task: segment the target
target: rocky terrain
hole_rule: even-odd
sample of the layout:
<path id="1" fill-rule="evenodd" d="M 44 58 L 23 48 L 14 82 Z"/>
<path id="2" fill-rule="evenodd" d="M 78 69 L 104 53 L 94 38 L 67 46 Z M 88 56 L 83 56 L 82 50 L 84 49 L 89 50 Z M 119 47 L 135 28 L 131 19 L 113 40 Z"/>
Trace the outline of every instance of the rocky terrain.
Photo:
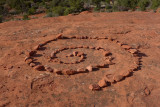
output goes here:
<path id="1" fill-rule="evenodd" d="M 158 107 L 160 104 L 160 93 L 159 95 L 160 87 L 160 56 L 160 13 L 146 12 L 124 12 L 102 13 L 97 13 L 83 12 L 78 15 L 72 15 L 49 18 L 41 18 L 24 21 L 13 21 L 2 23 L 0 25 L 0 103 L 0 107 Z"/>

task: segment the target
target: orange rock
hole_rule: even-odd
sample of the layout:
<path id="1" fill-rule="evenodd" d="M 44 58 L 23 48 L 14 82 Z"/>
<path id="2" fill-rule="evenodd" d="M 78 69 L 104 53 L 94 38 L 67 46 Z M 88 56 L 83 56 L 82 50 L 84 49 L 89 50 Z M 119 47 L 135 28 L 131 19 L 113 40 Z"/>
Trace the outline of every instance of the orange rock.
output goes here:
<path id="1" fill-rule="evenodd" d="M 91 46 L 88 47 L 91 49 L 95 49 L 95 47 Z"/>
<path id="2" fill-rule="evenodd" d="M 91 84 L 90 86 L 89 84 L 89 89 L 93 91 L 97 91 L 101 89 L 99 85 L 97 84 Z"/>
<path id="3" fill-rule="evenodd" d="M 136 49 L 129 49 L 129 52 L 133 54 L 137 53 L 139 51 Z"/>
<path id="4" fill-rule="evenodd" d="M 107 85 L 107 81 L 106 83 L 105 79 L 103 79 L 99 81 L 98 84 L 100 87 L 106 87 Z"/>
<path id="5" fill-rule="evenodd" d="M 54 72 L 59 75 L 63 74 L 62 73 L 62 71 L 55 68 L 54 67 L 53 72 Z"/>
<path id="6" fill-rule="evenodd" d="M 34 63 L 30 63 L 31 68 L 32 67 L 35 67 L 37 65 Z"/>
<path id="7" fill-rule="evenodd" d="M 86 67 L 87 70 L 91 72 L 93 69 L 94 68 L 90 65 L 91 66 Z"/>
<path id="8" fill-rule="evenodd" d="M 105 81 L 111 82 L 109 83 L 114 83 L 116 81 L 113 79 L 113 75 L 112 74 L 108 74 L 104 77 Z"/>
<path id="9" fill-rule="evenodd" d="M 62 34 L 59 34 L 55 37 L 58 39 L 62 39 L 63 38 Z"/>
<path id="10" fill-rule="evenodd" d="M 45 66 L 45 70 L 49 72 L 53 72 L 53 69 L 51 67 L 47 66 Z"/>
<path id="11" fill-rule="evenodd" d="M 83 55 L 85 53 L 81 52 L 78 52 L 77 56 L 79 57 Z"/>
<path id="12" fill-rule="evenodd" d="M 77 56 L 78 52 L 79 51 L 74 51 L 73 54 L 75 56 Z"/>
<path id="13" fill-rule="evenodd" d="M 34 47 L 33 50 L 37 50 L 42 46 L 38 45 Z"/>
<path id="14" fill-rule="evenodd" d="M 25 62 L 28 64 L 32 63 L 34 61 L 31 59 L 27 59 Z"/>
<path id="15" fill-rule="evenodd" d="M 54 50 L 51 54 L 51 58 L 54 58 L 56 56 Z"/>
<path id="16" fill-rule="evenodd" d="M 110 55 L 110 52 L 109 51 L 105 51 L 103 52 L 104 56 L 106 56 Z"/>
<path id="17" fill-rule="evenodd" d="M 118 82 L 124 79 L 124 76 L 120 75 L 116 75 L 113 77 L 116 82 Z"/>
<path id="18" fill-rule="evenodd" d="M 124 49 L 128 50 L 132 47 L 131 46 L 127 45 L 122 45 L 122 49 L 123 47 Z"/>
<path id="19" fill-rule="evenodd" d="M 66 70 L 62 70 L 62 73 L 66 75 L 72 75 L 76 73 L 77 72 L 73 70 L 65 69 Z"/>
<path id="20" fill-rule="evenodd" d="M 78 71 L 76 72 L 81 73 L 86 72 L 86 69 L 84 68 L 80 68 L 76 70 Z"/>
<path id="21" fill-rule="evenodd" d="M 121 71 L 121 75 L 125 77 L 126 77 L 130 76 L 131 72 L 129 70 L 127 71 Z"/>

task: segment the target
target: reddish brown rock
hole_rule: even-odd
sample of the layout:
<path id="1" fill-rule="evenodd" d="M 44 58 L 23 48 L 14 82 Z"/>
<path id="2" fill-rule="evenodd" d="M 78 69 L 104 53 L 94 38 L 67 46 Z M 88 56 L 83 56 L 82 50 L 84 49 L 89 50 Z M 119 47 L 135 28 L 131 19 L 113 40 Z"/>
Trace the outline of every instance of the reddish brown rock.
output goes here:
<path id="1" fill-rule="evenodd" d="M 30 63 L 31 68 L 32 67 L 35 67 L 37 65 L 34 63 Z"/>
<path id="2" fill-rule="evenodd" d="M 86 69 L 84 68 L 79 68 L 78 70 L 77 68 L 77 73 L 81 73 L 86 72 Z"/>
<path id="3" fill-rule="evenodd" d="M 36 51 L 31 51 L 27 53 L 28 56 L 32 56 L 36 54 L 38 52 Z"/>
<path id="4" fill-rule="evenodd" d="M 79 57 L 85 54 L 82 52 L 78 52 L 77 56 Z"/>
<path id="5" fill-rule="evenodd" d="M 107 83 L 105 79 L 103 79 L 99 81 L 98 84 L 101 88 L 102 86 L 102 88 L 107 86 Z"/>
<path id="6" fill-rule="evenodd" d="M 63 74 L 62 73 L 62 71 L 55 68 L 54 67 L 53 72 L 54 72 L 59 75 Z"/>
<path id="7" fill-rule="evenodd" d="M 113 75 L 112 74 L 108 74 L 104 77 L 105 81 L 111 82 L 109 83 L 114 83 L 116 81 L 113 79 Z"/>
<path id="8" fill-rule="evenodd" d="M 113 38 L 112 37 L 108 37 L 109 42 L 110 41 L 113 41 Z"/>
<path id="9" fill-rule="evenodd" d="M 75 56 L 77 56 L 78 52 L 79 51 L 74 51 L 73 54 Z"/>
<path id="10" fill-rule="evenodd" d="M 120 74 L 125 77 L 126 77 L 130 76 L 131 72 L 128 70 L 124 71 L 126 70 L 123 71 L 122 70 Z"/>
<path id="11" fill-rule="evenodd" d="M 41 71 L 45 70 L 45 67 L 42 65 L 38 65 L 33 68 L 36 70 Z"/>
<path id="12" fill-rule="evenodd" d="M 96 50 L 103 49 L 101 47 L 97 47 L 95 48 Z"/>
<path id="13" fill-rule="evenodd" d="M 28 57 L 25 57 L 25 63 L 26 61 L 26 60 L 31 59 L 33 58 L 26 56 Z"/>
<path id="14" fill-rule="evenodd" d="M 91 84 L 90 86 L 89 84 L 89 89 L 93 91 L 97 91 L 101 89 L 99 85 L 97 84 Z"/>
<path id="15" fill-rule="evenodd" d="M 75 55 L 71 54 L 67 54 L 69 55 L 66 55 L 66 57 L 73 57 Z"/>
<path id="16" fill-rule="evenodd" d="M 42 46 L 38 45 L 34 47 L 33 50 L 37 50 L 41 48 L 40 47 Z"/>
<path id="17" fill-rule="evenodd" d="M 91 46 L 88 47 L 91 49 L 95 49 L 95 47 Z"/>
<path id="18" fill-rule="evenodd" d="M 132 47 L 131 46 L 127 45 L 122 45 L 122 49 L 123 47 L 124 49 L 128 50 Z"/>
<path id="19" fill-rule="evenodd" d="M 92 70 L 93 72 L 93 67 L 90 65 L 86 67 L 87 70 L 91 72 Z"/>
<path id="20" fill-rule="evenodd" d="M 150 95 L 150 90 L 147 88 L 145 88 L 144 93 L 146 96 Z"/>
<path id="21" fill-rule="evenodd" d="M 118 42 L 117 44 L 120 46 L 122 46 L 122 43 Z"/>
<path id="22" fill-rule="evenodd" d="M 77 46 L 77 48 L 83 48 L 83 46 Z"/>
<path id="23" fill-rule="evenodd" d="M 57 57 L 56 56 L 55 52 L 54 50 L 51 54 L 51 58 Z"/>
<path id="24" fill-rule="evenodd" d="M 110 55 L 110 52 L 109 51 L 105 51 L 103 52 L 104 56 L 106 56 Z"/>
<path id="25" fill-rule="evenodd" d="M 64 69 L 63 71 L 62 69 L 62 74 L 67 75 L 72 75 L 76 73 L 76 71 L 68 69 Z"/>
<path id="26" fill-rule="evenodd" d="M 27 59 L 25 62 L 28 64 L 32 63 L 33 61 L 33 59 Z"/>
<path id="27" fill-rule="evenodd" d="M 58 39 L 62 39 L 63 38 L 62 34 L 59 34 L 55 37 Z"/>
<path id="28" fill-rule="evenodd" d="M 129 49 L 129 52 L 133 54 L 137 53 L 139 51 L 136 49 Z"/>
<path id="29" fill-rule="evenodd" d="M 53 72 L 53 69 L 51 67 L 47 66 L 45 66 L 45 70 L 49 72 Z"/>
<path id="30" fill-rule="evenodd" d="M 124 79 L 124 76 L 120 75 L 114 75 L 114 77 L 113 77 L 116 82 L 118 82 Z"/>

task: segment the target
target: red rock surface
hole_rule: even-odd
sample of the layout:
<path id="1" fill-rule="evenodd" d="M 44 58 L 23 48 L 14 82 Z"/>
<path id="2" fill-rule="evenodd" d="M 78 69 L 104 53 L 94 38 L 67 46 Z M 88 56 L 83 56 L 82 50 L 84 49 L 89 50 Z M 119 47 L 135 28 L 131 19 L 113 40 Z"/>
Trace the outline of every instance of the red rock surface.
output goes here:
<path id="1" fill-rule="evenodd" d="M 41 107 L 73 107 L 71 106 L 80 107 L 159 107 L 160 93 L 160 66 L 159 68 L 160 60 L 160 14 L 151 12 L 135 12 L 93 13 L 85 13 L 78 15 L 72 15 L 49 18 L 42 18 L 24 21 L 13 21 L 0 23 L 0 100 L 0 106 L 17 107 L 34 107 L 32 106 Z M 56 35 L 62 32 L 65 37 L 79 36 L 77 37 L 88 36 L 89 38 L 104 37 L 110 37 L 119 41 L 124 44 L 127 44 L 133 48 L 138 49 L 141 53 L 137 56 L 142 56 L 141 63 L 141 67 L 133 72 L 130 76 L 119 82 L 110 86 L 103 88 L 103 90 L 98 92 L 88 89 L 89 84 L 98 83 L 106 73 L 113 73 L 118 74 L 124 70 L 128 70 L 133 66 L 135 67 L 132 53 L 136 53 L 133 51 L 127 52 L 116 43 L 112 43 L 115 41 L 106 41 L 100 39 L 96 41 L 91 39 L 72 40 L 66 41 L 62 40 L 48 44 L 45 52 L 43 47 L 34 57 L 43 64 L 48 63 L 44 56 L 45 55 L 50 56 L 50 53 L 55 49 L 67 46 L 74 45 L 78 46 L 85 45 L 96 47 L 109 48 L 110 51 L 115 59 L 112 61 L 115 63 L 107 68 L 101 68 L 95 72 L 81 73 L 69 76 L 67 75 L 55 75 L 55 73 L 50 73 L 33 70 L 24 60 L 27 51 L 32 50 L 34 46 L 52 39 L 56 37 Z M 51 62 L 50 64 L 58 68 L 85 68 L 91 63 L 96 64 L 96 62 L 103 62 L 99 58 L 104 55 L 98 55 L 94 49 L 82 49 L 82 53 L 84 51 L 88 52 L 85 61 L 78 64 L 70 65 L 64 65 L 59 66 Z M 73 50 L 77 52 L 81 50 Z M 57 56 L 62 53 L 58 53 Z M 98 58 L 94 57 L 98 56 Z"/>

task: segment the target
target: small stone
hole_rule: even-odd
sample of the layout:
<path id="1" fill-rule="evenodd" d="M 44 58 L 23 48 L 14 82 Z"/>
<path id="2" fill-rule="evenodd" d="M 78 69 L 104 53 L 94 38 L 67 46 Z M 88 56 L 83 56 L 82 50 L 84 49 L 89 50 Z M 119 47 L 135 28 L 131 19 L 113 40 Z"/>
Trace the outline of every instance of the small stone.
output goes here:
<path id="1" fill-rule="evenodd" d="M 117 44 L 120 46 L 122 46 L 122 43 L 118 42 Z"/>
<path id="2" fill-rule="evenodd" d="M 110 53 L 109 51 L 105 51 L 103 54 L 105 55 L 103 56 L 107 56 L 111 54 Z"/>
<path id="3" fill-rule="evenodd" d="M 34 61 L 31 59 L 27 59 L 25 62 L 28 64 L 32 63 Z"/>
<path id="4" fill-rule="evenodd" d="M 129 49 L 129 52 L 133 54 L 134 54 L 138 52 L 137 49 Z"/>
<path id="5" fill-rule="evenodd" d="M 33 50 L 37 50 L 41 48 L 40 47 L 42 46 L 38 45 L 34 47 Z"/>
<path id="6" fill-rule="evenodd" d="M 96 50 L 103 49 L 101 47 L 97 47 L 95 48 Z"/>
<path id="7" fill-rule="evenodd" d="M 37 65 L 34 63 L 30 63 L 31 68 L 32 67 L 35 67 Z"/>
<path id="8" fill-rule="evenodd" d="M 80 68 L 76 70 L 78 71 L 76 72 L 81 73 L 86 72 L 86 69 L 84 68 Z"/>
<path id="9" fill-rule="evenodd" d="M 51 54 L 51 58 L 57 57 L 56 56 L 54 50 Z"/>
<path id="10" fill-rule="evenodd" d="M 77 56 L 79 57 L 85 54 L 82 52 L 78 52 Z"/>
<path id="11" fill-rule="evenodd" d="M 89 89 L 93 91 L 97 91 L 101 89 L 99 85 L 97 84 L 91 84 L 89 87 Z"/>
<path id="12" fill-rule="evenodd" d="M 79 51 L 74 51 L 73 54 L 75 56 L 77 56 L 78 52 Z"/>
<path id="13" fill-rule="evenodd" d="M 26 60 L 31 59 L 33 58 L 30 57 L 25 57 L 25 63 L 26 61 Z"/>
<path id="14" fill-rule="evenodd" d="M 116 75 L 113 77 L 116 82 L 118 82 L 124 79 L 124 76 L 120 75 Z"/>
<path id="15" fill-rule="evenodd" d="M 38 52 L 36 51 L 30 51 L 28 54 L 28 56 L 32 56 L 36 54 Z"/>
<path id="16" fill-rule="evenodd" d="M 82 55 L 80 57 L 82 61 L 84 59 L 84 55 Z"/>
<path id="17" fill-rule="evenodd" d="M 113 41 L 113 38 L 112 37 L 108 37 L 108 40 Z"/>
<path id="18" fill-rule="evenodd" d="M 106 87 L 107 85 L 107 81 L 106 83 L 105 79 L 103 79 L 99 81 L 98 84 L 100 87 Z"/>
<path id="19" fill-rule="evenodd" d="M 78 47 L 74 46 L 71 46 L 68 48 L 72 49 L 76 49 Z"/>
<path id="20" fill-rule="evenodd" d="M 68 75 L 72 75 L 76 73 L 76 71 L 67 69 L 66 69 L 62 71 L 63 74 Z"/>
<path id="21" fill-rule="evenodd" d="M 135 64 L 140 65 L 140 61 L 138 60 L 134 61 Z"/>
<path id="22" fill-rule="evenodd" d="M 59 34 L 55 37 L 58 39 L 62 39 L 63 38 L 62 34 Z"/>
<path id="23" fill-rule="evenodd" d="M 36 70 L 41 71 L 45 70 L 45 67 L 42 65 L 38 65 L 33 68 Z"/>
<path id="24" fill-rule="evenodd" d="M 131 46 L 127 45 L 122 45 L 122 49 L 123 47 L 124 49 L 128 50 L 132 47 Z"/>
<path id="25" fill-rule="evenodd" d="M 112 74 L 108 74 L 103 78 L 107 81 L 113 83 L 115 82 L 113 78 L 113 75 Z"/>
<path id="26" fill-rule="evenodd" d="M 146 96 L 150 95 L 150 90 L 147 88 L 145 88 L 144 93 Z"/>
<path id="27" fill-rule="evenodd" d="M 130 76 L 131 72 L 129 70 L 127 71 L 121 71 L 121 75 L 125 77 L 126 77 Z"/>
<path id="28" fill-rule="evenodd" d="M 65 57 L 73 57 L 75 55 L 71 54 L 69 54 Z"/>
<path id="29" fill-rule="evenodd" d="M 62 73 L 62 71 L 55 68 L 53 70 L 56 74 L 61 75 Z"/>
<path id="30" fill-rule="evenodd" d="M 87 67 L 86 68 L 90 73 L 93 69 L 93 68 L 91 65 Z"/>
<path id="31" fill-rule="evenodd" d="M 88 47 L 91 49 L 95 49 L 95 47 L 91 46 Z"/>
<path id="32" fill-rule="evenodd" d="M 45 70 L 49 72 L 53 72 L 53 69 L 51 67 L 47 66 L 45 66 Z"/>

